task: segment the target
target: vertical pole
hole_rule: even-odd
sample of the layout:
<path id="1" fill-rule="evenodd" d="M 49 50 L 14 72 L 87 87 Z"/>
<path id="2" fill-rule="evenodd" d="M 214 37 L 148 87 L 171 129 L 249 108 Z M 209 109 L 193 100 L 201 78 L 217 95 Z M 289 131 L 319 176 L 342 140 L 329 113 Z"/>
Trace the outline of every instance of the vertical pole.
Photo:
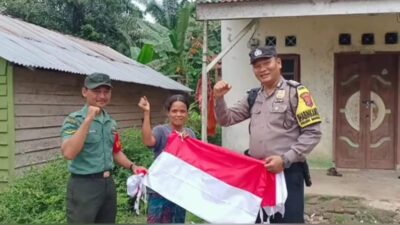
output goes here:
<path id="1" fill-rule="evenodd" d="M 207 105 L 208 101 L 207 90 L 208 86 L 207 71 L 207 51 L 208 47 L 207 45 L 208 39 L 207 41 L 208 33 L 207 34 L 208 26 L 208 22 L 206 19 L 203 23 L 203 45 L 202 66 L 202 75 L 201 79 L 202 83 L 201 94 L 202 98 L 201 107 L 202 105 L 201 116 L 201 137 L 203 142 L 207 142 L 207 134 L 208 114 L 208 107 Z"/>

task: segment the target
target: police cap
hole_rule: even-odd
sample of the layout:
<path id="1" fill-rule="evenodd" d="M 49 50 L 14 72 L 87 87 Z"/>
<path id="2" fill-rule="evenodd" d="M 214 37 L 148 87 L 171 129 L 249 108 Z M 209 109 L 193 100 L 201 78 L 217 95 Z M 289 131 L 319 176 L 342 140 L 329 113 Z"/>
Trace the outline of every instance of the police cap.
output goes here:
<path id="1" fill-rule="evenodd" d="M 249 53 L 250 59 L 250 63 L 253 64 L 259 59 L 266 58 L 272 58 L 277 56 L 276 50 L 274 46 L 268 46 L 264 47 L 259 47 L 255 49 L 254 49 Z"/>

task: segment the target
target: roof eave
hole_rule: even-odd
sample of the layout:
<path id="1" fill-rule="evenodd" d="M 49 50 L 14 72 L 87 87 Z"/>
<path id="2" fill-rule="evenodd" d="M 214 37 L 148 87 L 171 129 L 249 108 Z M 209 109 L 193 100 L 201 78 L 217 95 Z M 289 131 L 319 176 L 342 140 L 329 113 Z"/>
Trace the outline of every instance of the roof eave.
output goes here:
<path id="1" fill-rule="evenodd" d="M 262 18 L 285 17 L 308 16 L 342 15 L 363 14 L 373 14 L 396 13 L 400 12 L 400 1 L 396 0 L 333 0 L 298 0 L 294 1 L 288 0 L 281 0 L 277 1 L 272 0 L 268 1 L 231 2 L 225 3 L 205 3 L 197 5 L 197 20 L 220 20 L 241 19 Z"/>

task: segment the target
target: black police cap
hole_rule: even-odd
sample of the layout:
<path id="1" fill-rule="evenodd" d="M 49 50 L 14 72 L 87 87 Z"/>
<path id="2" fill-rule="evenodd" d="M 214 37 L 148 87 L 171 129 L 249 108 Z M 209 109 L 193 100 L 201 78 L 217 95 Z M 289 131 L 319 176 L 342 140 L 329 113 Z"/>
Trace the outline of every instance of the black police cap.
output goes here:
<path id="1" fill-rule="evenodd" d="M 274 46 L 268 46 L 266 47 L 259 47 L 255 49 L 254 49 L 249 53 L 250 59 L 250 63 L 253 64 L 259 59 L 266 58 L 272 58 L 277 56 L 277 54 L 276 50 Z"/>

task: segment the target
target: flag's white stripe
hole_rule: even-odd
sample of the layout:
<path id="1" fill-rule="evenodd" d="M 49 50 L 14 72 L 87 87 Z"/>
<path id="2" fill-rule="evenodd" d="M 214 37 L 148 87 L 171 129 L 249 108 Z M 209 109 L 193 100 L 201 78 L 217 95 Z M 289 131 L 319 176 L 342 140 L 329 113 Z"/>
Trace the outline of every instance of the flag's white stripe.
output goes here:
<path id="1" fill-rule="evenodd" d="M 276 192 L 276 205 L 273 207 L 264 207 L 264 209 L 269 216 L 273 215 L 278 212 L 282 214 L 283 217 L 285 212 L 285 206 L 284 206 L 288 194 L 287 193 L 286 183 L 285 179 L 284 172 L 280 172 L 282 173 L 276 174 L 275 178 Z"/>
<path id="2" fill-rule="evenodd" d="M 161 194 L 166 198 L 176 203 L 189 211 L 211 223 L 254 223 L 260 208 L 261 198 L 247 191 L 229 185 L 204 172 L 167 152 L 162 152 L 157 158 L 149 169 L 148 176 L 145 177 L 145 184 L 152 189 Z"/>

